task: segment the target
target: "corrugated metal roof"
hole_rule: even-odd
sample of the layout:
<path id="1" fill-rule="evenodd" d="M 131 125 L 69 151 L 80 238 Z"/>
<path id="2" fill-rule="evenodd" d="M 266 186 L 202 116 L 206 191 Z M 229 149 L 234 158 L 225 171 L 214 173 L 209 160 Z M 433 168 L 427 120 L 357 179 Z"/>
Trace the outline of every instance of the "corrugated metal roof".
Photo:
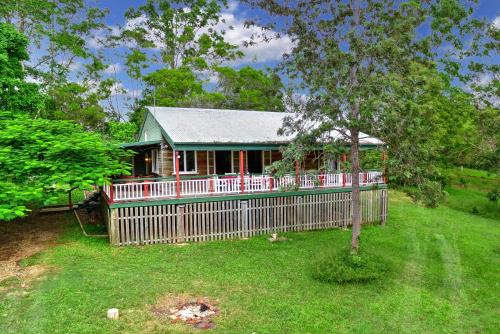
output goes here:
<path id="1" fill-rule="evenodd" d="M 282 125 L 284 117 L 291 114 L 282 112 L 276 112 L 241 110 L 202 109 L 198 108 L 154 107 L 147 107 L 167 135 L 177 144 L 193 143 L 202 144 L 287 144 L 294 136 L 279 136 L 278 131 Z M 379 145 L 384 144 L 379 140 L 362 133 L 360 143 L 366 145 Z"/>

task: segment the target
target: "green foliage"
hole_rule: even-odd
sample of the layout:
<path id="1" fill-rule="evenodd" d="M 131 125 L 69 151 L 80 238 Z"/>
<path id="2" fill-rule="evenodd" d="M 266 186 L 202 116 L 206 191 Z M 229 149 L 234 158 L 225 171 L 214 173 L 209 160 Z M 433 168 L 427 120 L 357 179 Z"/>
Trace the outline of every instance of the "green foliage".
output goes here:
<path id="1" fill-rule="evenodd" d="M 171 1 L 164 0 L 156 1 L 148 0 L 145 4 L 135 8 L 129 8 L 125 15 L 128 20 L 138 20 L 142 23 L 130 28 L 125 29 L 117 39 L 134 45 L 127 58 L 127 63 L 130 73 L 139 78 L 141 70 L 151 65 L 145 61 L 151 58 L 146 56 L 145 50 L 155 50 L 159 47 L 159 55 L 155 60 L 170 69 L 174 69 L 185 66 L 195 69 L 208 69 L 214 64 L 226 60 L 233 60 L 243 55 L 237 46 L 224 42 L 224 33 L 216 26 L 223 21 L 220 14 L 221 6 L 220 1 L 193 0 Z M 227 2 L 222 1 L 223 6 Z"/>
<path id="2" fill-rule="evenodd" d="M 97 130 L 102 130 L 107 115 L 100 103 L 103 97 L 99 90 L 91 91 L 90 87 L 79 83 L 70 82 L 52 86 L 48 94 L 50 96 L 45 113 L 47 118 L 59 120 L 72 120 L 88 129 Z"/>
<path id="3" fill-rule="evenodd" d="M 25 36 L 21 34 L 11 25 L 0 22 L 0 110 L 6 110 L 29 114 L 33 116 L 38 116 L 45 104 L 45 98 L 40 92 L 37 84 L 24 82 L 25 75 L 25 71 L 23 70 L 22 61 L 28 60 L 28 55 L 26 49 L 28 41 Z"/>
<path id="4" fill-rule="evenodd" d="M 87 189 L 95 184 L 100 185 L 104 184 L 108 178 L 114 175 L 127 174 L 131 166 L 121 160 L 130 154 L 118 147 L 107 143 L 97 134 L 85 131 L 82 127 L 66 121 L 57 121 L 42 119 L 31 119 L 24 115 L 16 115 L 6 112 L 0 112 L 0 172 L 2 176 L 2 186 L 0 206 L 0 220 L 9 220 L 25 214 L 29 208 L 51 203 L 56 200 L 59 194 L 74 188 Z"/>
<path id="5" fill-rule="evenodd" d="M 25 74 L 23 69 L 22 62 L 29 59 L 29 56 L 26 50 L 27 50 L 28 41 L 26 37 L 17 31 L 13 25 L 0 22 L 0 78 L 6 77 L 20 79 L 24 78 Z"/>
<path id="6" fill-rule="evenodd" d="M 490 191 L 487 195 L 488 198 L 490 202 L 497 203 L 500 199 L 500 187 L 495 189 L 494 189 Z"/>
<path id="7" fill-rule="evenodd" d="M 347 249 L 342 251 L 330 251 L 318 256 L 312 264 L 312 275 L 314 279 L 327 283 L 347 284 L 348 283 L 363 283 L 378 279 L 387 273 L 388 268 L 387 263 L 383 262 L 382 258 L 371 255 L 365 254 L 358 255 L 350 254 Z"/>
<path id="8" fill-rule="evenodd" d="M 227 67 L 217 67 L 215 71 L 217 75 L 217 86 L 214 93 L 204 88 L 204 82 L 197 76 L 192 68 L 187 66 L 183 66 L 175 69 L 165 68 L 146 74 L 143 79 L 147 86 L 142 99 L 137 104 L 136 108 L 130 116 L 131 121 L 141 126 L 145 112 L 144 107 L 153 105 L 171 107 L 189 107 L 235 109 L 283 111 L 284 107 L 282 99 L 282 90 L 283 86 L 279 77 L 273 74 L 268 74 L 263 71 L 245 67 L 239 70 L 235 70 Z"/>
<path id="9" fill-rule="evenodd" d="M 406 189 L 407 193 L 412 197 L 415 202 L 420 202 L 426 207 L 430 208 L 434 208 L 438 207 L 441 202 L 446 199 L 447 193 L 443 189 L 442 184 L 437 181 L 425 180 L 416 187 L 411 187 Z"/>
<path id="10" fill-rule="evenodd" d="M 135 122 L 126 122 L 110 121 L 105 125 L 107 125 L 106 134 L 109 139 L 116 142 L 121 143 L 134 142 L 136 139 L 136 135 L 138 131 L 138 128 Z"/>
<path id="11" fill-rule="evenodd" d="M 268 74 L 261 70 L 246 66 L 238 70 L 227 67 L 217 67 L 215 71 L 217 75 L 218 86 L 217 90 L 225 96 L 224 107 L 228 109 L 260 110 L 269 111 L 284 111 L 282 91 L 284 88 L 280 78 L 274 73 Z"/>
<path id="12" fill-rule="evenodd" d="M 103 19 L 108 10 L 94 7 L 82 0 L 27 0 L 23 1 L 13 0 L 4 0 L 0 9 L 0 21 L 14 24 L 18 31 L 26 36 L 31 46 L 39 51 L 36 59 L 31 63 L 26 65 L 28 72 L 46 85 L 58 84 L 67 80 L 71 67 L 79 62 L 86 61 L 86 65 L 82 66 L 82 70 L 88 75 L 93 75 L 95 69 L 102 69 L 102 55 L 93 52 L 88 45 L 87 41 L 94 37 L 97 30 L 105 28 Z"/>

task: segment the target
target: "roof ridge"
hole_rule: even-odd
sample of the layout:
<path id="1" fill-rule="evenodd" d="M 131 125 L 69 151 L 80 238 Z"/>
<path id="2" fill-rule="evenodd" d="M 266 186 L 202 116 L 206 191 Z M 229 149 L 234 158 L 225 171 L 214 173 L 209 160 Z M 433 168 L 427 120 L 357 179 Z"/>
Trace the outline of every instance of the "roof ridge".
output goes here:
<path id="1" fill-rule="evenodd" d="M 162 109 L 170 111 L 171 109 L 172 111 L 179 110 L 201 111 L 206 111 L 227 112 L 249 112 L 262 113 L 285 114 L 289 114 L 289 112 L 261 110 L 257 110 L 237 109 L 224 109 L 210 108 L 188 107 L 175 107 L 155 106 L 157 107 L 151 106 L 146 106 L 146 108 L 151 109 Z"/>

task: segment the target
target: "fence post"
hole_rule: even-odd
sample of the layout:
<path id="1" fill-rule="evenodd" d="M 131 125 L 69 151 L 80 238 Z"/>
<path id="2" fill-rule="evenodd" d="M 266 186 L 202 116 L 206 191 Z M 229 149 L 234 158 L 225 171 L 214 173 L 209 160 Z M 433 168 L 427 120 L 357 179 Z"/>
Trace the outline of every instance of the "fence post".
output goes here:
<path id="1" fill-rule="evenodd" d="M 301 196 L 295 196 L 296 201 L 297 219 L 296 223 L 298 227 L 298 230 L 302 231 L 304 230 L 303 221 L 303 197 Z"/>
<path id="2" fill-rule="evenodd" d="M 270 192 L 273 192 L 274 182 L 274 177 L 271 175 L 269 178 L 269 184 Z"/>
<path id="3" fill-rule="evenodd" d="M 380 193 L 380 201 L 381 211 L 380 209 L 381 217 L 381 225 L 384 226 L 385 226 L 386 222 L 387 211 L 387 190 L 385 189 L 381 189 L 383 190 L 378 190 Z"/>
<path id="4" fill-rule="evenodd" d="M 248 201 L 240 201 L 241 209 L 241 216 L 243 233 L 243 237 L 249 237 L 249 229 L 248 210 Z"/>
<path id="5" fill-rule="evenodd" d="M 72 197 L 72 191 L 71 189 L 68 193 L 68 206 L 70 210 L 73 208 Z"/>
<path id="6" fill-rule="evenodd" d="M 116 213 L 118 209 L 114 208 L 110 208 L 110 228 L 111 226 L 110 233 L 110 241 L 112 245 L 119 245 L 119 237 L 118 232 L 119 230 L 117 225 L 118 225 L 117 213 Z"/>
<path id="7" fill-rule="evenodd" d="M 183 205 L 178 205 L 177 208 L 176 216 L 177 232 L 177 242 L 185 242 L 185 231 L 184 227 L 185 215 L 185 206 Z"/>

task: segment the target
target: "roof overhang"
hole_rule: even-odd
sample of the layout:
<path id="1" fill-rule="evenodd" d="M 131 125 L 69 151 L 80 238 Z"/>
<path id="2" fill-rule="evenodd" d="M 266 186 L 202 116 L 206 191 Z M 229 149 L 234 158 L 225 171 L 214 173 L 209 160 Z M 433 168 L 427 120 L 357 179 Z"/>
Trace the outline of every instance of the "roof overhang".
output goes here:
<path id="1" fill-rule="evenodd" d="M 140 147 L 156 145 L 161 144 L 161 140 L 158 140 L 154 141 L 149 141 L 135 142 L 125 143 L 121 144 L 121 147 L 125 148 L 129 148 Z"/>

